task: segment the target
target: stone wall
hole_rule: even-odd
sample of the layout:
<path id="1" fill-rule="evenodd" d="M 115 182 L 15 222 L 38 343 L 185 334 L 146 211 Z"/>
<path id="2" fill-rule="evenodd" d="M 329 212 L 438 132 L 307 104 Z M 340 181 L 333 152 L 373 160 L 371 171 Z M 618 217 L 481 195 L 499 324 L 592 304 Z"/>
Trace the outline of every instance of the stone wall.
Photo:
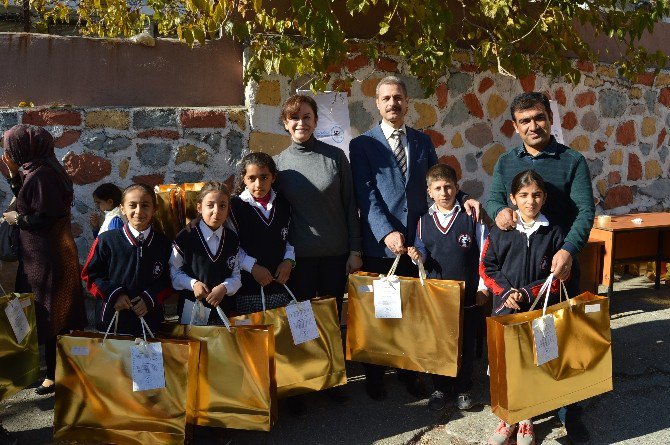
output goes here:
<path id="1" fill-rule="evenodd" d="M 402 60 L 388 57 L 372 63 L 362 55 L 352 55 L 343 66 L 334 68 L 352 73 L 356 79 L 348 90 L 350 115 L 354 136 L 366 131 L 379 120 L 374 98 L 376 84 L 386 74 L 398 74 L 407 84 L 411 100 L 407 123 L 430 134 L 441 161 L 452 165 L 461 176 L 461 187 L 474 196 L 484 200 L 490 183 L 494 164 L 502 152 L 521 143 L 510 121 L 509 105 L 514 96 L 524 91 L 542 91 L 558 102 L 564 137 L 567 144 L 583 153 L 589 164 L 593 180 L 594 195 L 599 199 L 598 211 L 615 214 L 639 211 L 656 211 L 670 208 L 670 189 L 668 149 L 668 129 L 670 125 L 670 72 L 664 71 L 658 74 L 648 73 L 631 82 L 618 77 L 615 68 L 606 64 L 576 63 L 583 75 L 580 83 L 575 86 L 560 79 L 553 80 L 539 75 L 531 75 L 521 80 L 488 72 L 478 72 L 468 59 L 468 54 L 458 54 L 459 60 L 453 71 L 441 80 L 435 94 L 426 97 L 417 80 L 402 75 L 406 70 Z M 269 77 L 259 83 L 246 86 L 251 126 L 250 149 L 276 153 L 288 145 L 288 138 L 279 120 L 279 106 L 295 89 L 305 83 L 304 79 L 291 80 L 279 77 Z"/>
<path id="2" fill-rule="evenodd" d="M 95 208 L 91 192 L 101 183 L 112 182 L 123 188 L 133 182 L 145 182 L 151 184 L 213 180 L 233 182 L 236 164 L 248 144 L 249 126 L 245 107 L 231 108 L 102 108 L 80 109 L 4 109 L 0 111 L 0 131 L 19 123 L 46 126 L 55 136 L 56 153 L 75 182 L 75 200 L 73 210 L 73 230 L 80 255 L 80 262 L 84 261 L 93 237 L 88 217 Z M 0 184 L 0 201 L 7 205 L 12 191 L 3 180 Z M 7 171 L 2 163 L 3 175 Z"/>

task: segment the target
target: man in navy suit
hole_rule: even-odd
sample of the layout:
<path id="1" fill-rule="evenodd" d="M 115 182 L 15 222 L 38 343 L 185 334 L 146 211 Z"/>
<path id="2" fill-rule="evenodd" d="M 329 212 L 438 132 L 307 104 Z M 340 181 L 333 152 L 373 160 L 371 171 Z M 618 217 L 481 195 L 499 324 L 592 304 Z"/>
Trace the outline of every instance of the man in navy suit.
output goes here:
<path id="1" fill-rule="evenodd" d="M 428 210 L 426 175 L 429 168 L 438 162 L 435 149 L 428 135 L 405 125 L 405 116 L 408 110 L 407 90 L 403 81 L 396 76 L 388 76 L 380 81 L 376 89 L 376 104 L 382 119 L 380 123 L 367 132 L 353 139 L 350 144 L 350 157 L 355 194 L 360 212 L 363 253 L 363 271 L 387 274 L 397 254 L 402 256 L 396 271 L 397 275 L 417 277 L 419 271 L 406 254 L 407 246 L 413 246 L 418 219 Z M 366 375 L 366 390 L 369 396 L 376 400 L 383 400 L 386 396 L 383 381 L 384 367 L 364 363 Z M 417 397 L 425 395 L 425 390 L 417 373 L 398 369 L 398 377 L 404 381 L 409 392 Z M 479 202 L 469 199 L 464 206 L 469 215 L 473 210 L 479 216 Z M 465 195 L 460 192 L 458 197 L 462 203 Z"/>

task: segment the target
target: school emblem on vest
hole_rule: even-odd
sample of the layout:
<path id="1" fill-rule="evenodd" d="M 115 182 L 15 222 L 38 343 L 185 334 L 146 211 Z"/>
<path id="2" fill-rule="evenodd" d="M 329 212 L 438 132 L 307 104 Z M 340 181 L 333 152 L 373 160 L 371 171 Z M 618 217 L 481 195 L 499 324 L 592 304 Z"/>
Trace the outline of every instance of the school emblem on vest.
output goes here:
<path id="1" fill-rule="evenodd" d="M 469 248 L 472 242 L 472 238 L 469 234 L 463 233 L 465 234 L 460 234 L 457 241 L 459 246 L 464 249 Z"/>
<path id="2" fill-rule="evenodd" d="M 289 228 L 285 227 L 281 229 L 281 236 L 283 241 L 286 241 L 287 239 L 288 233 L 288 229 Z"/>
<path id="3" fill-rule="evenodd" d="M 541 263 L 541 270 L 548 270 L 549 268 L 549 259 L 547 256 L 543 256 Z"/>
<path id="4" fill-rule="evenodd" d="M 156 262 L 153 267 L 152 274 L 153 274 L 153 278 L 158 278 L 161 274 L 163 270 L 163 267 L 161 263 L 160 262 Z"/>
<path id="5" fill-rule="evenodd" d="M 227 264 L 229 268 L 229 269 L 233 270 L 236 262 L 236 256 L 234 255 L 232 256 L 230 256 L 227 260 Z"/>

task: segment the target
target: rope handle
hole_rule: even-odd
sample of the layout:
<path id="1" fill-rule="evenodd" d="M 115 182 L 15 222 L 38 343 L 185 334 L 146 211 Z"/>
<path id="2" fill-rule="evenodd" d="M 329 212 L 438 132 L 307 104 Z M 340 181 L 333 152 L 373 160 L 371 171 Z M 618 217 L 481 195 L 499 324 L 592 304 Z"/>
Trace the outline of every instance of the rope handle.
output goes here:
<path id="1" fill-rule="evenodd" d="M 425 267 L 422 260 L 420 258 L 417 263 L 419 272 L 419 277 L 421 285 L 423 286 L 425 285 L 424 280 L 425 280 L 427 275 L 426 274 Z"/>
<path id="2" fill-rule="evenodd" d="M 216 306 L 216 311 L 226 328 L 230 333 L 231 329 L 231 325 L 230 322 L 228 318 L 223 311 L 219 306 Z"/>
<path id="3" fill-rule="evenodd" d="M 529 310 L 530 311 L 534 310 L 537 304 L 545 293 L 545 299 L 543 307 L 543 317 L 546 313 L 546 309 L 552 283 L 554 278 L 554 274 L 552 272 L 547 278 L 541 287 L 539 292 Z"/>
<path id="4" fill-rule="evenodd" d="M 114 315 L 111 320 L 105 333 L 102 344 L 104 344 L 104 342 L 109 334 L 113 323 L 114 325 L 114 330 L 113 334 L 116 335 L 118 331 L 118 327 L 119 311 L 115 311 Z"/>
<path id="5" fill-rule="evenodd" d="M 395 275 L 396 270 L 398 266 L 401 256 L 402 255 L 397 255 L 387 275 L 387 276 L 391 276 Z"/>
<path id="6" fill-rule="evenodd" d="M 265 295 L 264 288 L 262 285 L 260 288 L 262 307 L 263 312 L 266 312 L 266 299 Z M 294 303 L 298 303 L 298 301 L 291 290 L 289 288 L 286 284 L 282 284 L 282 285 L 292 299 Z"/>

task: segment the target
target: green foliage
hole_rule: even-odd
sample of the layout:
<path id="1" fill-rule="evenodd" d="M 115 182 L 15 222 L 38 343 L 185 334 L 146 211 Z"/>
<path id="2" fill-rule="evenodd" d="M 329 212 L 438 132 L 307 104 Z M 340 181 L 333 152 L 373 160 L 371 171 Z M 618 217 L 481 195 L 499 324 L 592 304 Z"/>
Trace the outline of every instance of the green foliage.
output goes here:
<path id="1" fill-rule="evenodd" d="M 81 34 L 97 36 L 130 36 L 141 31 L 150 18 L 163 36 L 176 36 L 190 45 L 202 45 L 209 39 L 228 36 L 249 48 L 245 69 L 246 79 L 258 79 L 265 74 L 278 73 L 292 77 L 305 75 L 312 79 L 312 88 L 324 87 L 333 76 L 342 78 L 339 84 L 347 86 L 351 76 L 341 67 L 350 52 L 360 52 L 377 61 L 383 51 L 401 56 L 406 60 L 410 73 L 419 78 L 428 92 L 434 88 L 438 79 L 450 70 L 454 53 L 460 49 L 468 49 L 477 68 L 520 77 L 536 70 L 550 76 L 563 76 L 576 83 L 580 75 L 566 55 L 596 62 L 597 57 L 584 37 L 589 34 L 614 37 L 619 49 L 616 65 L 621 75 L 631 78 L 650 67 L 663 67 L 667 59 L 660 53 L 650 53 L 636 45 L 644 33 L 652 31 L 655 24 L 670 13 L 670 0 L 653 0 L 641 7 L 633 0 L 346 0 L 346 13 L 336 12 L 342 0 L 146 0 L 153 13 L 147 15 L 141 0 L 79 0 L 75 16 Z M 48 29 L 48 23 L 70 20 L 71 12 L 62 0 L 30 0 L 32 11 L 42 19 L 37 29 Z M 370 17 L 379 17 L 376 29 L 369 30 L 366 39 L 353 39 L 345 34 L 340 23 L 370 23 Z M 22 0 L 3 0 L 6 4 L 21 4 Z M 281 3 L 282 10 L 273 7 Z"/>

